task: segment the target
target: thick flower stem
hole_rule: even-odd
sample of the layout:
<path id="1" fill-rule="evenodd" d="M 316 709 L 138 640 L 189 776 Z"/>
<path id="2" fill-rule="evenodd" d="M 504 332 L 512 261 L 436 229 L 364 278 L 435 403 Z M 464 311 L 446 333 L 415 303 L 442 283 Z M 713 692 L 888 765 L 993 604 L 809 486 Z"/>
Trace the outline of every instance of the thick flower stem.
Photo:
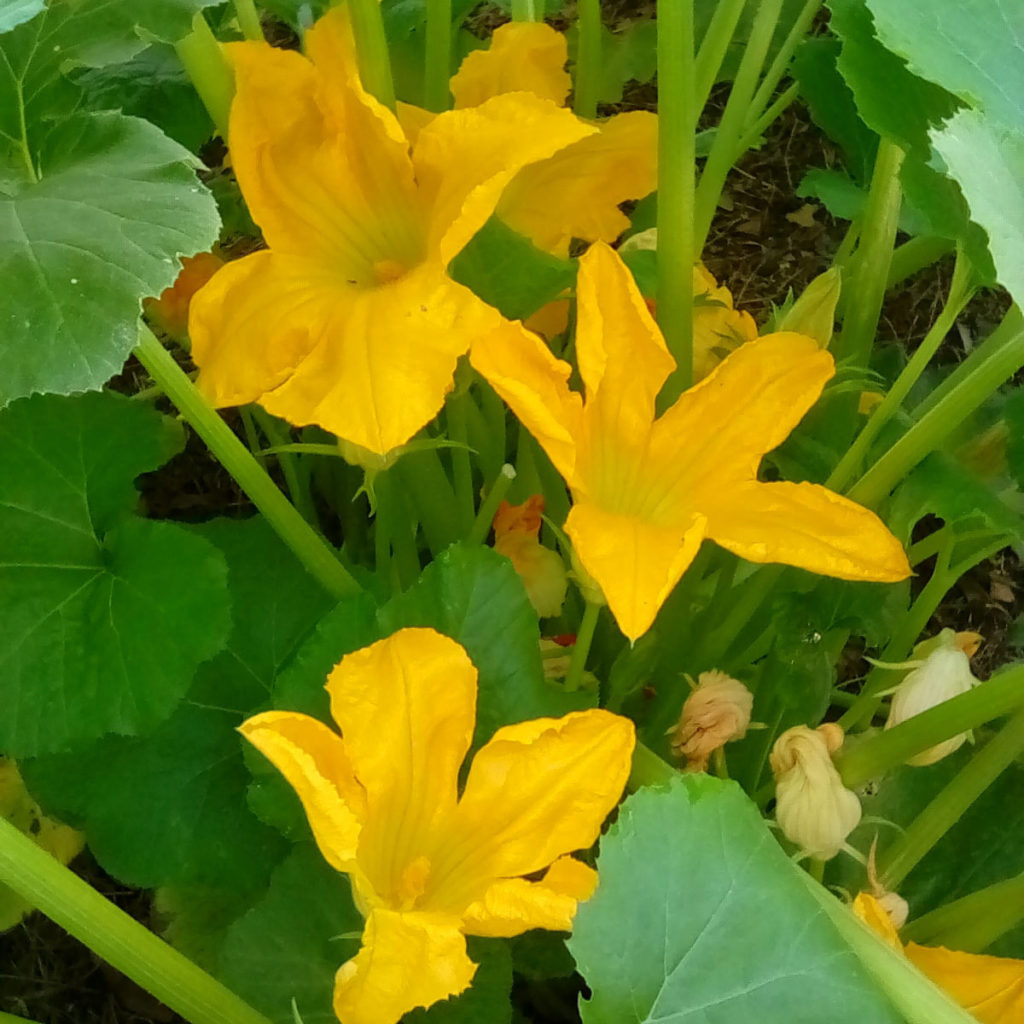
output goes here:
<path id="1" fill-rule="evenodd" d="M 602 21 L 600 0 L 578 0 L 577 11 L 578 48 L 575 79 L 574 111 L 581 118 L 596 119 L 601 71 L 602 53 Z"/>
<path id="2" fill-rule="evenodd" d="M 1018 711 L 996 735 L 982 747 L 944 789 L 920 812 L 880 858 L 879 871 L 882 884 L 894 891 L 912 870 L 996 779 L 1024 750 L 1024 709 Z"/>
<path id="3" fill-rule="evenodd" d="M 601 607 L 598 603 L 588 601 L 585 606 L 583 617 L 578 630 L 570 664 L 564 683 L 565 689 L 570 692 L 578 690 L 581 684 L 586 663 L 589 653 Z"/>
<path id="4" fill-rule="evenodd" d="M 0 816 L 0 881 L 104 959 L 192 1024 L 269 1024 L 267 1019 L 80 879 Z"/>
<path id="5" fill-rule="evenodd" d="M 187 74 L 214 123 L 217 132 L 227 141 L 228 135 L 229 113 L 235 87 L 233 71 L 201 11 L 194 15 L 192 32 L 175 44 L 175 50 Z"/>
<path id="6" fill-rule="evenodd" d="M 428 0 L 425 48 L 425 68 L 424 103 L 427 109 L 436 112 L 447 110 L 451 102 L 449 80 L 451 72 L 452 10 L 451 0 Z"/>
<path id="7" fill-rule="evenodd" d="M 977 1024 L 977 1019 L 958 1006 L 941 990 L 920 973 L 908 959 L 873 932 L 830 892 L 811 878 L 806 872 L 794 867 L 793 872 L 805 885 L 809 893 L 828 917 L 851 951 L 909 1024 Z"/>
<path id="8" fill-rule="evenodd" d="M 736 26 L 746 4 L 746 0 L 719 0 L 715 7 L 711 20 L 701 42 L 695 61 L 695 106 L 697 110 L 702 110 L 706 104 L 734 34 Z"/>
<path id="9" fill-rule="evenodd" d="M 818 11 L 822 5 L 822 0 L 805 0 L 805 4 L 771 63 L 750 104 L 750 109 L 754 114 L 765 108 L 788 69 L 791 59 L 810 28 Z"/>
<path id="10" fill-rule="evenodd" d="M 258 13 L 255 6 L 254 0 L 233 0 L 237 20 L 245 38 L 252 41 L 264 41 L 262 28 Z"/>
<path id="11" fill-rule="evenodd" d="M 695 133 L 698 112 L 695 100 L 693 0 L 674 0 L 659 6 L 657 26 L 659 125 L 657 286 L 657 317 L 667 345 L 677 364 L 662 393 L 661 400 L 667 407 L 693 383 L 693 314 L 692 269 L 700 250 L 694 243 Z"/>
<path id="12" fill-rule="evenodd" d="M 396 103 L 389 52 L 380 7 L 380 0 L 348 0 L 350 15 L 355 39 L 361 79 L 366 90 L 387 107 L 394 111 Z"/>
<path id="13" fill-rule="evenodd" d="M 870 507 L 877 505 L 919 462 L 943 443 L 949 435 L 993 393 L 1024 365 L 1024 320 L 1019 309 L 1013 306 L 1000 325 L 915 412 L 917 421 L 871 468 L 847 493 L 852 500 Z"/>
<path id="14" fill-rule="evenodd" d="M 506 463 L 502 467 L 481 505 L 467 539 L 467 543 L 477 545 L 485 543 L 490 532 L 494 517 L 498 508 L 516 477 L 516 471 L 512 465 Z"/>
<path id="15" fill-rule="evenodd" d="M 859 366 L 867 365 L 874 342 L 886 288 L 898 224 L 902 195 L 900 172 L 905 154 L 895 143 L 883 138 L 879 146 L 866 207 L 862 218 L 859 245 L 852 259 L 852 275 L 845 301 L 846 314 L 841 334 L 832 345 L 836 359 L 850 358 Z"/>
<path id="16" fill-rule="evenodd" d="M 511 15 L 514 21 L 536 21 L 541 20 L 542 11 L 537 8 L 544 6 L 544 0 L 512 0 L 511 9 Z"/>
<path id="17" fill-rule="evenodd" d="M 452 473 L 456 503 L 451 511 L 458 525 L 458 536 L 466 536 L 472 527 L 476 511 L 472 471 L 468 441 L 467 412 L 466 404 L 472 400 L 467 390 L 457 391 L 448 397 L 445 410 L 449 440 L 455 445 L 450 450 Z"/>
<path id="18" fill-rule="evenodd" d="M 1024 920 L 1024 873 L 989 886 L 940 907 L 910 922 L 901 932 L 903 940 L 975 953 L 984 952 L 989 946 Z"/>
<path id="19" fill-rule="evenodd" d="M 969 261 L 961 255 L 958 259 L 947 301 L 929 331 L 857 437 L 828 478 L 825 486 L 836 491 L 842 491 L 860 468 L 871 446 L 883 428 L 896 413 L 974 294 L 973 276 Z"/>
<path id="20" fill-rule="evenodd" d="M 952 737 L 1016 710 L 1024 703 L 1024 666 L 1002 672 L 968 692 L 943 702 L 911 718 L 892 728 L 847 745 L 836 756 L 835 760 L 846 787 L 854 788 L 905 762 L 910 758 Z"/>
<path id="21" fill-rule="evenodd" d="M 248 450 L 204 398 L 151 331 L 142 325 L 135 354 L 170 400 L 253 502 L 271 526 L 304 566 L 332 595 L 341 598 L 357 594 L 361 588 L 340 562 L 325 540 L 306 522 Z"/>

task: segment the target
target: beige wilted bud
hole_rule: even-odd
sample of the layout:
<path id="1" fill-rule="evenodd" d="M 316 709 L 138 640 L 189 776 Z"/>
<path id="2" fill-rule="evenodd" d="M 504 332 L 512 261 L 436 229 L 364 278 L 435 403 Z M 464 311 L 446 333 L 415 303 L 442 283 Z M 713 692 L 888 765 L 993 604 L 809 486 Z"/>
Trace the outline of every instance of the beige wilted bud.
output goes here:
<path id="1" fill-rule="evenodd" d="M 783 833 L 806 854 L 817 859 L 826 860 L 836 855 L 860 820 L 862 811 L 857 795 L 844 787 L 831 755 L 842 746 L 843 732 L 837 724 L 827 723 L 814 730 L 802 725 L 786 730 L 776 741 L 769 758 L 776 782 L 776 819 Z"/>
<path id="2" fill-rule="evenodd" d="M 831 267 L 813 280 L 777 324 L 776 331 L 794 332 L 813 338 L 824 348 L 829 344 L 833 333 L 835 314 L 841 290 L 841 273 L 838 267 Z"/>
<path id="3" fill-rule="evenodd" d="M 967 692 L 979 683 L 970 670 L 969 658 L 978 648 L 981 638 L 979 634 L 971 632 L 954 633 L 951 629 L 944 629 L 935 637 L 916 646 L 914 654 L 917 659 L 923 659 L 918 666 L 908 673 L 893 694 L 885 729 L 891 728 L 951 698 Z M 912 757 L 906 763 L 913 766 L 928 766 L 960 748 L 971 736 L 969 729 Z"/>
<path id="4" fill-rule="evenodd" d="M 750 725 L 753 696 L 744 684 L 720 671 L 715 670 L 699 674 L 697 686 L 684 703 L 679 721 L 670 730 L 672 751 L 678 757 L 687 759 L 687 771 L 706 771 L 711 754 L 730 741 L 742 738 Z"/>

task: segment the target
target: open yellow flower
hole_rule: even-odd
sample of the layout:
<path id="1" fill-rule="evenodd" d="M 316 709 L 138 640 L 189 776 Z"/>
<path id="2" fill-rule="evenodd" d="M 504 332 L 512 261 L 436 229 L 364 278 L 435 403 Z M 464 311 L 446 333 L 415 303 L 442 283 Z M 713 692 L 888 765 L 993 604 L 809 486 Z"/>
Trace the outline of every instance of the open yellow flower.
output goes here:
<path id="1" fill-rule="evenodd" d="M 447 265 L 492 214 L 504 188 L 520 169 L 598 131 L 549 101 L 527 93 L 497 97 L 473 109 L 442 114 L 421 131 L 412 150 L 395 117 L 361 88 L 345 7 L 328 12 L 306 35 L 307 57 L 252 41 L 226 47 L 235 69 L 237 92 L 231 109 L 230 138 L 233 163 L 242 190 L 270 248 L 226 265 L 191 303 L 190 331 L 202 389 L 217 406 L 254 402 L 297 425 L 316 424 L 379 455 L 405 442 L 437 413 L 450 386 L 455 363 L 477 335 L 494 327 L 499 314 L 447 276 Z"/>
<path id="2" fill-rule="evenodd" d="M 904 946 L 891 920 L 877 896 L 861 891 L 852 904 L 853 913 L 896 949 L 902 951 L 917 968 L 983 1024 L 1019 1024 L 1024 1018 L 1024 960 L 969 953 L 910 942 Z"/>
<path id="3" fill-rule="evenodd" d="M 643 198 L 657 186 L 657 115 L 639 111 L 615 115 L 600 123 L 600 133 L 592 134 L 552 156 L 522 169 L 504 192 L 495 212 L 503 221 L 544 250 L 565 256 L 573 239 L 614 241 L 630 223 L 618 206 L 626 200 Z M 573 82 L 565 69 L 568 52 L 565 36 L 543 22 L 513 22 L 495 29 L 488 49 L 469 53 L 450 83 L 455 109 L 477 108 L 505 95 L 529 93 L 564 107 Z M 430 122 L 431 114 L 409 106 L 400 108 L 400 116 L 409 131 Z"/>
<path id="4" fill-rule="evenodd" d="M 361 951 L 337 972 L 334 1007 L 342 1024 L 394 1024 L 404 1013 L 460 992 L 470 984 L 476 968 L 466 951 L 464 935 L 510 937 L 534 928 L 570 930 L 578 901 L 590 898 L 597 873 L 568 853 L 591 845 L 626 784 L 634 741 L 632 722 L 598 709 L 504 727 L 475 755 L 460 798 L 459 771 L 474 735 L 476 671 L 458 643 L 429 629 L 406 629 L 344 658 L 327 679 L 332 715 L 344 738 L 313 718 L 290 712 L 268 712 L 247 720 L 240 729 L 281 771 L 300 796 L 321 852 L 333 867 L 350 875 L 355 901 L 367 920 Z M 544 871 L 539 881 L 522 877 Z"/>
<path id="5" fill-rule="evenodd" d="M 902 546 L 873 513 L 813 483 L 759 482 L 756 475 L 762 456 L 782 442 L 814 403 L 834 371 L 832 357 L 810 338 L 790 333 L 774 334 L 743 344 L 657 420 L 654 400 L 675 364 L 626 266 L 610 247 L 597 242 L 580 261 L 576 350 L 587 401 L 568 387 L 571 366 L 555 358 L 543 342 L 517 324 L 507 324 L 473 346 L 471 360 L 541 444 L 572 490 L 574 502 L 565 526 L 584 569 L 598 582 L 621 629 L 632 640 L 644 633 L 706 537 L 754 562 L 782 562 L 831 576 L 856 580 L 895 581 L 911 574 Z"/>

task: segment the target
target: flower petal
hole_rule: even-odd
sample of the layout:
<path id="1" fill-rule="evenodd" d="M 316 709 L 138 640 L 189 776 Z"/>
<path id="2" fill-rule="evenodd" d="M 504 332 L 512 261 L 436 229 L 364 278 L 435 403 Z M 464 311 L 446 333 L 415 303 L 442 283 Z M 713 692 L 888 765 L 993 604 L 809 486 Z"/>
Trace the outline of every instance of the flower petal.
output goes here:
<path id="1" fill-rule="evenodd" d="M 372 289 L 334 289 L 335 304 L 312 349 L 283 384 L 259 400 L 267 410 L 299 426 L 312 423 L 379 455 L 405 442 L 437 413 L 450 389 L 457 360 L 477 338 L 490 332 L 502 321 L 499 313 L 444 275 L 435 264 L 426 263 L 391 283 Z M 291 311 L 294 319 L 305 313 L 305 307 Z M 311 302 L 308 307 L 316 313 L 320 308 Z"/>
<path id="2" fill-rule="evenodd" d="M 580 260 L 577 287 L 578 302 L 576 344 L 580 373 L 586 388 L 585 418 L 594 434 L 593 443 L 599 448 L 609 439 L 632 446 L 647 438 L 654 421 L 656 397 L 675 364 L 630 272 L 618 255 L 604 242 L 594 244 Z"/>
<path id="3" fill-rule="evenodd" d="M 597 130 L 554 104 L 527 93 L 515 93 L 491 98 L 479 107 L 442 113 L 420 131 L 412 156 L 424 209 L 429 219 L 429 252 L 439 254 L 445 267 L 491 216 L 505 187 L 522 167 L 546 158 Z"/>
<path id="4" fill-rule="evenodd" d="M 970 954 L 938 947 L 928 947 L 909 942 L 905 949 L 906 955 L 921 971 L 984 1024 L 1017 1024 L 1024 1019 L 1024 961 L 979 954 Z"/>
<path id="5" fill-rule="evenodd" d="M 534 928 L 570 932 L 578 902 L 588 899 L 597 886 L 597 871 L 571 857 L 562 857 L 551 866 L 542 880 L 535 882 L 520 878 L 499 880 L 489 887 L 481 900 L 472 903 L 463 916 L 463 927 L 466 934 L 494 937 L 512 937 Z"/>
<path id="6" fill-rule="evenodd" d="M 474 728 L 477 673 L 461 645 L 431 629 L 408 628 L 344 658 L 327 679 L 332 715 L 341 728 L 354 771 L 367 793 L 367 818 L 360 840 L 359 863 L 380 898 L 396 906 L 421 894 L 427 881 L 417 863 L 430 851 L 434 830 L 441 830 L 456 806 L 459 768 L 469 748 Z"/>
<path id="7" fill-rule="evenodd" d="M 565 68 L 568 57 L 566 36 L 542 22 L 514 22 L 499 27 L 494 32 L 488 49 L 474 51 L 466 56 L 450 84 L 456 109 L 477 106 L 492 97 L 512 92 L 528 92 L 564 107 L 571 87 L 571 78 Z"/>
<path id="8" fill-rule="evenodd" d="M 448 861 L 464 865 L 451 880 L 472 895 L 462 908 L 477 900 L 496 879 L 528 874 L 545 867 L 568 852 L 590 846 L 598 836 L 602 822 L 619 799 L 629 773 L 634 742 L 634 727 L 628 719 L 597 708 L 554 719 L 539 719 L 501 728 L 474 758 L 444 854 Z"/>
<path id="9" fill-rule="evenodd" d="M 243 723 L 239 730 L 282 773 L 301 799 L 318 846 L 327 861 L 339 871 L 349 871 L 353 863 L 365 809 L 365 793 L 355 778 L 344 741 L 324 724 L 308 716 L 296 713 L 272 711 L 254 716 Z"/>
<path id="10" fill-rule="evenodd" d="M 707 536 L 744 559 L 755 562 L 779 562 L 842 579 L 889 582 L 905 579 L 912 573 L 903 547 L 874 513 L 818 485 L 807 483 L 776 482 L 743 484 L 731 490 L 708 510 Z"/>
<path id="11" fill-rule="evenodd" d="M 739 481 L 753 481 L 764 454 L 781 444 L 815 402 L 834 371 L 833 358 L 811 338 L 791 333 L 775 333 L 739 346 L 711 374 L 688 391 L 655 423 L 651 438 L 651 463 L 659 465 L 666 501 L 701 509 L 714 504 L 716 495 L 727 495 Z"/>
<path id="12" fill-rule="evenodd" d="M 600 586 L 622 632 L 633 641 L 649 629 L 663 603 L 695 556 L 705 535 L 705 519 L 694 513 L 688 522 L 678 525 L 659 525 L 640 516 L 612 513 L 589 501 L 578 501 L 570 511 L 565 528 L 573 543 L 576 554 L 586 570 Z"/>
<path id="13" fill-rule="evenodd" d="M 512 228 L 530 238 L 537 247 L 561 255 L 567 253 L 571 239 L 612 242 L 629 226 L 629 220 L 619 208 L 620 203 L 649 195 L 657 186 L 657 115 L 638 111 L 614 116 L 602 124 L 600 132 L 572 144 L 546 160 L 524 168 L 505 191 L 496 212 Z"/>
<path id="14" fill-rule="evenodd" d="M 232 163 L 249 207 L 271 249 L 331 262 L 341 273 L 364 284 L 374 282 L 374 264 L 394 260 L 409 267 L 424 256 L 425 226 L 418 204 L 407 142 L 393 115 L 365 93 L 358 84 L 354 54 L 344 38 L 344 10 L 326 14 L 306 36 L 310 52 L 321 59 L 319 67 L 297 53 L 254 42 L 231 44 L 225 48 L 235 68 L 236 92 L 231 111 L 230 132 Z"/>
<path id="15" fill-rule="evenodd" d="M 576 440 L 581 430 L 583 402 L 580 395 L 570 390 L 567 382 L 573 369 L 568 363 L 556 358 L 540 338 L 516 322 L 503 324 L 500 328 L 476 341 L 470 351 L 470 362 L 480 372 L 540 444 L 563 477 L 571 483 L 574 477 L 576 458 Z"/>
<path id="16" fill-rule="evenodd" d="M 367 920 L 360 952 L 340 968 L 335 978 L 334 1011 L 342 1024 L 395 1024 L 408 1012 L 418 1007 L 426 1007 L 463 991 L 471 984 L 477 966 L 467 957 L 465 941 L 455 918 L 425 913 L 401 913 L 384 909 L 373 910 Z"/>

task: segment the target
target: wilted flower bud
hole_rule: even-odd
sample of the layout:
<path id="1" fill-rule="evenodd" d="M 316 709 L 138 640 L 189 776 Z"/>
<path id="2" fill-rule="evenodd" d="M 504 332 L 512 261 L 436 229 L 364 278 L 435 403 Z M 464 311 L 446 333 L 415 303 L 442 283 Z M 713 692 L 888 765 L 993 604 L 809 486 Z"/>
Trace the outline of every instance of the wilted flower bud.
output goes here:
<path id="1" fill-rule="evenodd" d="M 832 761 L 832 755 L 843 744 L 843 732 L 837 724 L 827 723 L 814 730 L 802 725 L 787 729 L 776 741 L 769 758 L 776 782 L 776 819 L 783 833 L 806 854 L 817 859 L 826 860 L 836 855 L 860 820 L 862 811 L 857 795 L 843 786 L 841 778 Z"/>
<path id="2" fill-rule="evenodd" d="M 190 304 L 193 297 L 224 264 L 223 259 L 211 252 L 204 252 L 182 259 L 181 269 L 174 284 L 164 290 L 158 298 L 149 298 L 144 301 L 144 310 L 154 323 L 174 339 L 181 341 L 187 337 Z"/>
<path id="3" fill-rule="evenodd" d="M 509 558 L 524 584 L 531 603 L 540 618 L 560 615 L 567 588 L 567 574 L 562 558 L 555 552 L 540 543 L 539 538 L 544 501 L 542 495 L 534 495 L 525 504 L 514 506 L 502 501 L 494 519 L 494 549 Z"/>
<path id="4" fill-rule="evenodd" d="M 937 636 L 916 646 L 914 653 L 917 659 L 925 659 L 905 677 L 893 694 L 885 727 L 889 729 L 951 698 L 967 692 L 979 683 L 970 670 L 969 657 L 976 651 L 981 639 L 979 634 L 971 632 L 954 633 L 951 629 L 945 629 Z M 914 766 L 930 765 L 958 749 L 971 735 L 970 731 L 965 731 L 908 759 L 907 764 Z"/>
<path id="5" fill-rule="evenodd" d="M 684 703 L 678 723 L 670 729 L 672 751 L 678 757 L 686 757 L 688 771 L 706 771 L 711 754 L 727 742 L 742 738 L 750 724 L 753 696 L 744 684 L 720 671 L 714 670 L 700 674 L 697 685 Z"/>
<path id="6" fill-rule="evenodd" d="M 563 682 L 568 673 L 572 657 L 572 648 L 577 638 L 572 634 L 557 637 L 540 639 L 540 646 L 543 670 L 545 679 L 554 682 Z"/>
<path id="7" fill-rule="evenodd" d="M 838 267 L 831 267 L 814 279 L 776 325 L 776 330 L 794 332 L 813 338 L 823 347 L 827 347 L 832 337 L 835 319 L 835 313 L 841 290 L 841 273 Z"/>

